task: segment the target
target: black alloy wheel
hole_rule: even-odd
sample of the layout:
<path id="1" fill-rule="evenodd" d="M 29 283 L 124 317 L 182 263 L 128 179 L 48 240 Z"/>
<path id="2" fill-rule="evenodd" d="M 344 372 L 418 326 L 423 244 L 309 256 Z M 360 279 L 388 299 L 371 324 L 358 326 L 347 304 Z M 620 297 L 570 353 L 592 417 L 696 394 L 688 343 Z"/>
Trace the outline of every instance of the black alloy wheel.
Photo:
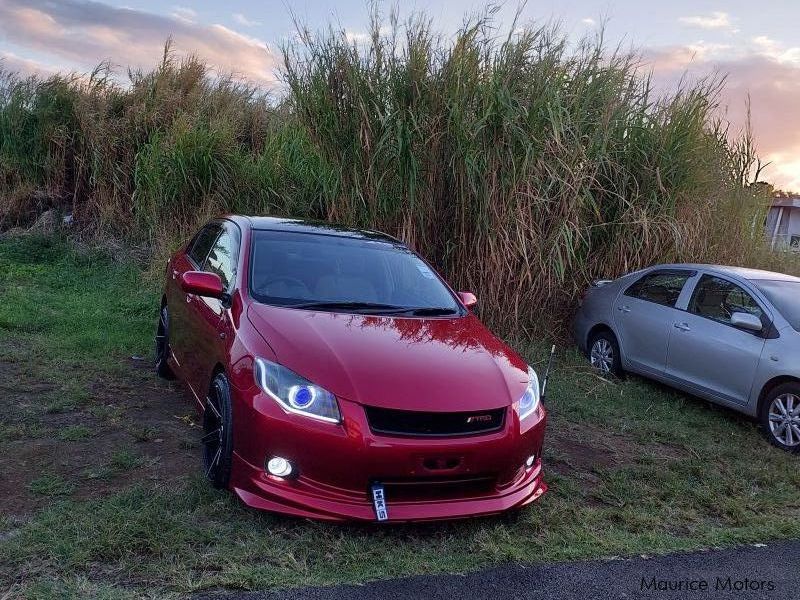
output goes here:
<path id="1" fill-rule="evenodd" d="M 214 377 L 209 394 L 206 399 L 203 417 L 203 434 L 201 441 L 203 448 L 203 465 L 205 474 L 214 487 L 220 489 L 227 488 L 230 477 L 232 458 L 232 419 L 230 389 L 227 379 L 223 373 L 219 373 Z"/>
<path id="2" fill-rule="evenodd" d="M 174 374 L 168 363 L 171 352 L 169 340 L 169 312 L 167 306 L 163 305 L 160 310 L 155 341 L 155 369 L 158 376 L 167 379 L 174 379 Z"/>

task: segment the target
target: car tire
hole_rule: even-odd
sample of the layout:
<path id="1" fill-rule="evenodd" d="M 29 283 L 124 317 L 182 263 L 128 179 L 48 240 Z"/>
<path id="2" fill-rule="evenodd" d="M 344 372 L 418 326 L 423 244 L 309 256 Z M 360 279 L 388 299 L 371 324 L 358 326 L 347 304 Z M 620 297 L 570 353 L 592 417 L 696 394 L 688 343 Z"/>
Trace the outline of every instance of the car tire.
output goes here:
<path id="1" fill-rule="evenodd" d="M 155 342 L 155 369 L 158 376 L 169 380 L 174 379 L 174 374 L 168 363 L 171 352 L 169 341 L 169 312 L 165 303 L 160 309 Z"/>
<path id="2" fill-rule="evenodd" d="M 232 436 L 232 409 L 229 383 L 224 373 L 218 373 L 213 380 L 205 404 L 203 416 L 203 434 L 201 441 L 203 448 L 203 466 L 205 474 L 213 486 L 218 489 L 224 489 L 228 487 L 231 472 L 233 443 Z"/>
<path id="3" fill-rule="evenodd" d="M 621 377 L 624 373 L 622 366 L 621 353 L 616 337 L 612 332 L 605 330 L 595 333 L 591 338 L 588 345 L 588 354 L 592 367 L 602 376 L 609 376 Z"/>
<path id="4" fill-rule="evenodd" d="M 772 445 L 791 453 L 800 453 L 800 383 L 787 383 L 775 387 L 766 395 L 760 407 L 759 414 L 759 419 L 765 435 Z M 791 434 L 786 428 L 791 428 Z"/>

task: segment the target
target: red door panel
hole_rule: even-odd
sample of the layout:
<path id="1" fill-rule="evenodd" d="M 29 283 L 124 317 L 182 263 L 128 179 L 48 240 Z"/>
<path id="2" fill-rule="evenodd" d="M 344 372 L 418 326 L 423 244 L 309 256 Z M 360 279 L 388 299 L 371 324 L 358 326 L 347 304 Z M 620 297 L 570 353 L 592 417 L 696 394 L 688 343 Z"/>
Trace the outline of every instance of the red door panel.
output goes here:
<path id="1" fill-rule="evenodd" d="M 188 320 L 188 304 L 189 296 L 181 289 L 180 282 L 181 274 L 194 268 L 185 256 L 179 255 L 171 262 L 166 294 L 167 306 L 170 317 L 170 345 L 174 358 L 178 365 L 180 371 L 184 373 L 188 348 L 191 344 L 191 332 Z"/>
<path id="2" fill-rule="evenodd" d="M 221 301 L 216 299 L 193 296 L 188 305 L 189 326 L 191 330 L 191 350 L 186 357 L 186 377 L 199 399 L 203 399 L 207 393 L 213 369 L 217 363 L 225 364 L 225 359 L 228 342 L 228 329 L 225 323 L 230 321 L 228 310 L 223 307 Z"/>

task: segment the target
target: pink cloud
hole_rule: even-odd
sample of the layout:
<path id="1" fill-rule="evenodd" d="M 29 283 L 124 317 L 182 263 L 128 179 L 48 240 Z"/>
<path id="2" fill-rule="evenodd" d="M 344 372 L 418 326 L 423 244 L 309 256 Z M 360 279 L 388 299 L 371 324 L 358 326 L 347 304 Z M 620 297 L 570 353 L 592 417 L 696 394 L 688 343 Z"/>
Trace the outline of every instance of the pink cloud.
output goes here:
<path id="1" fill-rule="evenodd" d="M 36 61 L 20 57 L 12 53 L 0 51 L 0 71 L 15 73 L 25 76 L 32 75 L 47 76 L 55 74 L 58 70 L 56 67 L 45 65 Z"/>
<path id="2" fill-rule="evenodd" d="M 90 67 L 106 60 L 118 65 L 148 68 L 156 64 L 162 56 L 164 43 L 170 35 L 174 42 L 174 49 L 180 53 L 193 53 L 207 60 L 224 72 L 232 72 L 267 86 L 276 84 L 275 68 L 278 63 L 274 54 L 265 43 L 222 26 L 198 24 L 184 18 L 168 17 L 131 9 L 114 7 L 98 2 L 78 2 L 74 0 L 4 0 L 0 5 L 0 33 L 15 44 Z"/>
<path id="3" fill-rule="evenodd" d="M 800 63 L 792 60 L 793 50 L 770 46 L 768 52 L 761 43 L 761 47 L 738 49 L 733 53 L 722 47 L 700 50 L 696 47 L 675 47 L 652 49 L 645 53 L 645 62 L 652 68 L 656 85 L 662 89 L 673 89 L 682 78 L 690 81 L 714 75 L 725 78 L 725 84 L 720 93 L 720 109 L 735 127 L 743 129 L 747 118 L 747 99 L 750 98 L 752 131 L 762 160 L 773 162 L 764 170 L 763 177 L 780 187 L 800 191 L 800 112 L 797 107 L 800 96 Z"/>

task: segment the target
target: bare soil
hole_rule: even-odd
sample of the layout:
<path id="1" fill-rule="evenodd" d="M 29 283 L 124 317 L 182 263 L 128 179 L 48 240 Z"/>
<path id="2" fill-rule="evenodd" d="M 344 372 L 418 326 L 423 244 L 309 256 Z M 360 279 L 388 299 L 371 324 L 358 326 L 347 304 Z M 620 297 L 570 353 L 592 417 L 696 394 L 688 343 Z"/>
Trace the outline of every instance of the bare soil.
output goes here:
<path id="1" fill-rule="evenodd" d="M 59 384 L 71 377 L 86 378 L 86 373 L 74 374 L 64 373 L 58 383 L 42 383 L 23 358 L 27 356 L 26 349 L 17 344 L 11 353 L 6 343 L 0 362 L 0 433 L 3 449 L 0 459 L 0 515 L 19 521 L 50 504 L 58 497 L 82 500 L 110 494 L 138 482 L 157 482 L 165 484 L 187 476 L 199 468 L 200 458 L 195 410 L 178 386 L 158 379 L 148 362 L 130 359 L 120 366 L 113 378 L 82 380 L 79 386 L 88 390 L 87 397 L 73 407 L 58 409 Z M 50 491 L 30 483 L 43 478 L 56 478 L 62 485 Z M 71 431 L 78 431 L 78 439 L 69 439 Z"/>

